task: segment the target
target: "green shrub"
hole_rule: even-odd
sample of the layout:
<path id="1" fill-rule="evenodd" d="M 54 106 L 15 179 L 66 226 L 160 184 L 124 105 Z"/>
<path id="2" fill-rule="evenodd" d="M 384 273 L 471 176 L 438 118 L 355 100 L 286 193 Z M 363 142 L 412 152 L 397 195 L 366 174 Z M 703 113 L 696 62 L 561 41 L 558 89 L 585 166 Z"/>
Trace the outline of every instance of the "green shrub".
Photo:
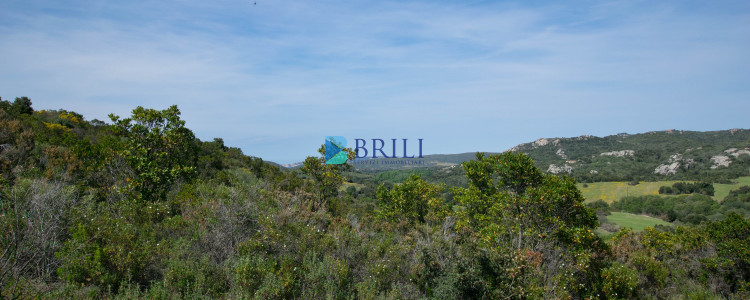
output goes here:
<path id="1" fill-rule="evenodd" d="M 240 258 L 235 265 L 235 284 L 245 292 L 258 298 L 263 299 L 282 299 L 293 298 L 298 290 L 296 284 L 296 275 L 298 268 L 289 259 L 282 259 L 280 262 L 273 258 L 268 258 L 261 256 L 251 256 Z"/>
<path id="2" fill-rule="evenodd" d="M 637 271 L 619 263 L 615 262 L 609 267 L 602 270 L 602 276 L 603 292 L 608 298 L 615 299 L 630 299 L 636 297 L 636 288 L 638 284 L 638 276 Z"/>
<path id="3" fill-rule="evenodd" d="M 655 258 L 644 255 L 639 255 L 632 258 L 632 263 L 640 272 L 645 278 L 645 282 L 643 282 L 646 288 L 653 288 L 657 290 L 662 288 L 665 286 L 667 277 L 669 274 L 669 270 L 665 267 L 663 263 L 655 259 Z"/>
<path id="4" fill-rule="evenodd" d="M 384 184 L 380 186 L 377 191 L 378 203 L 379 207 L 378 216 L 385 219 L 393 221 L 406 220 L 410 222 L 424 222 L 429 215 L 434 220 L 442 218 L 445 214 L 443 203 L 443 199 L 439 196 L 443 186 L 436 186 L 423 180 L 420 175 L 412 175 L 401 184 L 397 184 L 391 189 L 386 188 Z"/>
<path id="5" fill-rule="evenodd" d="M 349 288 L 350 280 L 350 270 L 348 264 L 345 262 L 326 255 L 321 259 L 313 252 L 309 252 L 305 255 L 301 271 L 302 273 L 301 295 L 303 299 L 346 299 L 348 294 L 350 294 Z"/>
<path id="6" fill-rule="evenodd" d="M 147 205 L 134 201 L 122 201 L 113 205 L 88 200 L 73 211 L 74 218 L 71 236 L 56 254 L 60 266 L 57 271 L 59 277 L 71 283 L 99 286 L 117 291 L 120 283 L 131 281 L 146 287 L 153 281 L 160 279 L 159 261 L 166 249 L 163 240 L 159 237 L 160 227 L 156 221 L 162 220 L 168 209 L 166 203 L 153 203 Z"/>
<path id="7" fill-rule="evenodd" d="M 164 282 L 166 287 L 171 291 L 178 294 L 182 297 L 186 297 L 190 295 L 208 295 L 214 297 L 221 295 L 228 290 L 229 283 L 225 274 L 222 268 L 210 262 L 206 257 L 202 259 L 184 260 L 172 260 L 168 262 L 168 268 L 164 276 Z"/>

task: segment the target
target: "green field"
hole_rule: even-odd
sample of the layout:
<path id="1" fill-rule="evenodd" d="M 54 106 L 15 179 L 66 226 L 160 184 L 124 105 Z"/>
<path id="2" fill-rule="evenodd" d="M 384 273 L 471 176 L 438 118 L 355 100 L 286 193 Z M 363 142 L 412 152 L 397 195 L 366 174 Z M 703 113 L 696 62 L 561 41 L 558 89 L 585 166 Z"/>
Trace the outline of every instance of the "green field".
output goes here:
<path id="1" fill-rule="evenodd" d="M 618 225 L 622 227 L 627 227 L 631 228 L 635 231 L 642 231 L 646 227 L 652 227 L 656 225 L 661 225 L 672 226 L 672 224 L 657 218 L 652 217 L 643 215 L 639 215 L 621 212 L 612 212 L 611 215 L 607 216 L 607 220 Z"/>
<path id="2" fill-rule="evenodd" d="M 362 189 L 365 185 L 363 184 L 346 182 L 346 181 L 342 183 L 342 185 L 337 189 L 340 191 L 346 191 L 348 187 L 353 186 L 358 190 Z"/>
<path id="3" fill-rule="evenodd" d="M 728 195 L 731 190 L 734 190 L 746 185 L 750 187 L 750 175 L 745 177 L 740 177 L 731 181 L 738 182 L 735 184 L 714 184 L 715 193 L 714 200 L 721 201 Z"/>
<path id="4" fill-rule="evenodd" d="M 598 228 L 594 230 L 594 232 L 595 234 L 605 240 L 609 239 L 610 237 L 614 235 L 614 233 L 603 230 L 603 229 Z"/>
<path id="5" fill-rule="evenodd" d="M 607 182 L 587 183 L 585 188 L 581 182 L 577 186 L 582 192 L 587 202 L 592 202 L 601 199 L 608 203 L 618 200 L 623 197 L 628 196 L 654 195 L 658 194 L 658 191 L 661 186 L 670 186 L 678 181 L 659 181 L 655 182 L 642 182 L 633 186 L 629 185 L 628 182 Z"/>
<path id="6" fill-rule="evenodd" d="M 681 181 L 658 181 L 654 182 L 642 182 L 633 186 L 629 185 L 628 182 L 607 182 L 587 183 L 585 188 L 583 183 L 576 184 L 582 192 L 587 202 L 591 202 L 600 199 L 608 203 L 618 200 L 623 197 L 628 196 L 654 195 L 658 194 L 658 191 L 661 186 L 670 186 L 675 183 Z M 738 183 L 732 184 L 714 184 L 715 194 L 713 198 L 719 201 L 723 200 L 728 194 L 730 190 L 738 189 L 740 187 L 746 185 L 750 186 L 750 175 L 733 180 Z M 682 181 L 685 182 L 694 182 L 692 181 Z"/>

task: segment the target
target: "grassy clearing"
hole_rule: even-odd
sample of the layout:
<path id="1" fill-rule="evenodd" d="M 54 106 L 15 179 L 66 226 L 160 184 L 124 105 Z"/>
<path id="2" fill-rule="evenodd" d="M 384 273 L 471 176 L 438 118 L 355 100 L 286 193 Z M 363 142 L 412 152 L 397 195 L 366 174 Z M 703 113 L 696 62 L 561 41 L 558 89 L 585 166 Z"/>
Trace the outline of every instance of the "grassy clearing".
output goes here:
<path id="1" fill-rule="evenodd" d="M 594 230 L 594 232 L 595 234 L 605 240 L 609 239 L 610 237 L 614 235 L 614 233 L 610 232 L 607 231 L 600 228 L 598 228 Z"/>
<path id="2" fill-rule="evenodd" d="M 592 202 L 601 199 L 608 203 L 611 203 L 626 196 L 656 195 L 661 186 L 670 186 L 678 181 L 659 181 L 655 182 L 642 182 L 633 186 L 629 185 L 628 182 L 607 182 L 587 183 L 585 188 L 583 183 L 579 183 L 578 187 L 582 192 L 587 202 Z"/>
<path id="3" fill-rule="evenodd" d="M 578 183 L 577 186 L 582 191 L 587 203 L 601 199 L 608 203 L 618 200 L 626 196 L 656 195 L 661 186 L 671 186 L 677 182 L 695 182 L 693 181 L 658 181 L 654 182 L 642 182 L 635 186 L 631 186 L 626 182 L 607 182 L 587 183 L 585 188 L 583 183 Z M 721 202 L 729 193 L 729 191 L 737 189 L 745 185 L 750 186 L 750 175 L 733 180 L 735 184 L 714 184 L 715 194 L 714 199 Z"/>
<path id="4" fill-rule="evenodd" d="M 714 199 L 718 201 L 722 201 L 729 193 L 732 190 L 734 190 L 746 185 L 750 186 L 750 175 L 745 177 L 741 177 L 732 181 L 738 182 L 735 184 L 714 184 L 715 194 Z"/>
<path id="5" fill-rule="evenodd" d="M 629 227 L 636 231 L 642 231 L 646 227 L 652 227 L 656 225 L 661 225 L 672 226 L 672 224 L 657 218 L 652 217 L 643 215 L 639 215 L 621 212 L 612 212 L 611 215 L 607 216 L 607 220 L 618 225 L 622 227 Z"/>
<path id="6" fill-rule="evenodd" d="M 338 190 L 341 191 L 346 191 L 346 190 L 349 186 L 353 186 L 358 190 L 360 190 L 366 186 L 364 184 L 345 182 L 343 182 L 343 183 L 339 188 Z"/>

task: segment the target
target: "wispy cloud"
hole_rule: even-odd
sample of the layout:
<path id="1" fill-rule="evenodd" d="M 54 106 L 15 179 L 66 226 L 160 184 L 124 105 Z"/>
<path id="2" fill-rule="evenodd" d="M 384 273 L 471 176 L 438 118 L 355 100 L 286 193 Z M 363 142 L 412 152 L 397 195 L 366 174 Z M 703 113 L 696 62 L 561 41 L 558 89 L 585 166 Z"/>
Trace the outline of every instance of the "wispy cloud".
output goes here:
<path id="1" fill-rule="evenodd" d="M 109 112 L 126 116 L 135 105 L 160 108 L 178 103 L 189 125 L 201 138 L 224 137 L 227 144 L 242 147 L 246 153 L 281 162 L 297 161 L 313 154 L 324 135 L 426 138 L 429 153 L 502 150 L 538 137 L 646 131 L 673 128 L 700 130 L 745 127 L 750 87 L 746 70 L 750 67 L 750 9 L 742 1 L 713 4 L 677 2 L 620 1 L 533 5 L 524 2 L 344 1 L 258 1 L 185 1 L 105 2 L 10 1 L 0 5 L 0 97 L 30 96 L 36 107 L 71 109 L 103 120 Z"/>

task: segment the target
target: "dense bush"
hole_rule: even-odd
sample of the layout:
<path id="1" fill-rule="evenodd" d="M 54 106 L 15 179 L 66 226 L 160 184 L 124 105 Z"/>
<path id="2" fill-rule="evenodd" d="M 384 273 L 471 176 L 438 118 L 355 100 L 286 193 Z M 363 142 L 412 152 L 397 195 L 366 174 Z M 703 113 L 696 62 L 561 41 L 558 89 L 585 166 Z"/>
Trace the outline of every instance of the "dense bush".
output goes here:
<path id="1" fill-rule="evenodd" d="M 742 215 L 746 217 L 750 217 L 750 187 L 744 186 L 738 189 L 730 191 L 729 195 L 721 202 L 721 209 L 724 214 L 735 213 Z"/>
<path id="2" fill-rule="evenodd" d="M 586 205 L 572 178 L 542 173 L 528 155 L 509 153 L 477 157 L 449 171 L 425 171 L 422 175 L 393 172 L 382 175 L 354 172 L 349 167 L 325 165 L 321 157 L 309 157 L 302 169 L 289 171 L 225 145 L 222 140 L 199 141 L 186 126 L 175 106 L 162 111 L 137 108 L 129 118 L 112 117 L 113 124 L 87 120 L 72 111 L 35 111 L 28 98 L 0 103 L 0 298 L 211 299 L 385 299 L 620 298 L 723 297 L 747 298 L 750 258 L 747 250 L 750 222 L 739 215 L 747 212 L 750 187 L 733 191 L 721 204 L 704 195 L 629 197 L 610 206 L 601 201 Z M 643 232 L 622 231 L 606 242 L 592 232 L 610 209 L 665 216 L 683 224 L 699 224 L 663 230 L 648 229 Z"/>
<path id="3" fill-rule="evenodd" d="M 637 271 L 619 263 L 613 263 L 613 265 L 603 270 L 602 269 L 603 287 L 603 292 L 609 299 L 630 299 L 635 297 L 637 291 L 638 277 Z"/>
<path id="4" fill-rule="evenodd" d="M 647 214 L 658 217 L 661 217 L 670 222 L 676 222 L 682 224 L 691 224 L 696 225 L 709 220 L 719 220 L 731 213 L 736 213 L 745 216 L 750 216 L 750 188 L 743 187 L 737 190 L 731 191 L 729 195 L 721 202 L 717 202 L 707 195 L 699 194 L 672 196 L 662 196 L 654 195 L 625 197 L 613 203 L 610 207 L 613 209 L 636 214 Z"/>
<path id="5" fill-rule="evenodd" d="M 671 187 L 667 186 L 661 186 L 658 192 L 661 194 L 675 195 L 684 194 L 692 194 L 696 193 L 710 196 L 714 196 L 714 189 L 713 184 L 704 182 L 689 183 L 685 182 L 676 182 Z"/>
<path id="6" fill-rule="evenodd" d="M 437 220 L 442 219 L 445 215 L 445 209 L 442 199 L 439 195 L 442 188 L 428 183 L 421 179 L 421 175 L 412 175 L 401 184 L 396 185 L 390 190 L 386 188 L 384 184 L 379 187 L 377 193 L 379 210 L 378 208 L 377 214 L 381 217 L 393 221 L 402 220 L 406 220 L 410 222 L 425 222 L 426 218 Z"/>

